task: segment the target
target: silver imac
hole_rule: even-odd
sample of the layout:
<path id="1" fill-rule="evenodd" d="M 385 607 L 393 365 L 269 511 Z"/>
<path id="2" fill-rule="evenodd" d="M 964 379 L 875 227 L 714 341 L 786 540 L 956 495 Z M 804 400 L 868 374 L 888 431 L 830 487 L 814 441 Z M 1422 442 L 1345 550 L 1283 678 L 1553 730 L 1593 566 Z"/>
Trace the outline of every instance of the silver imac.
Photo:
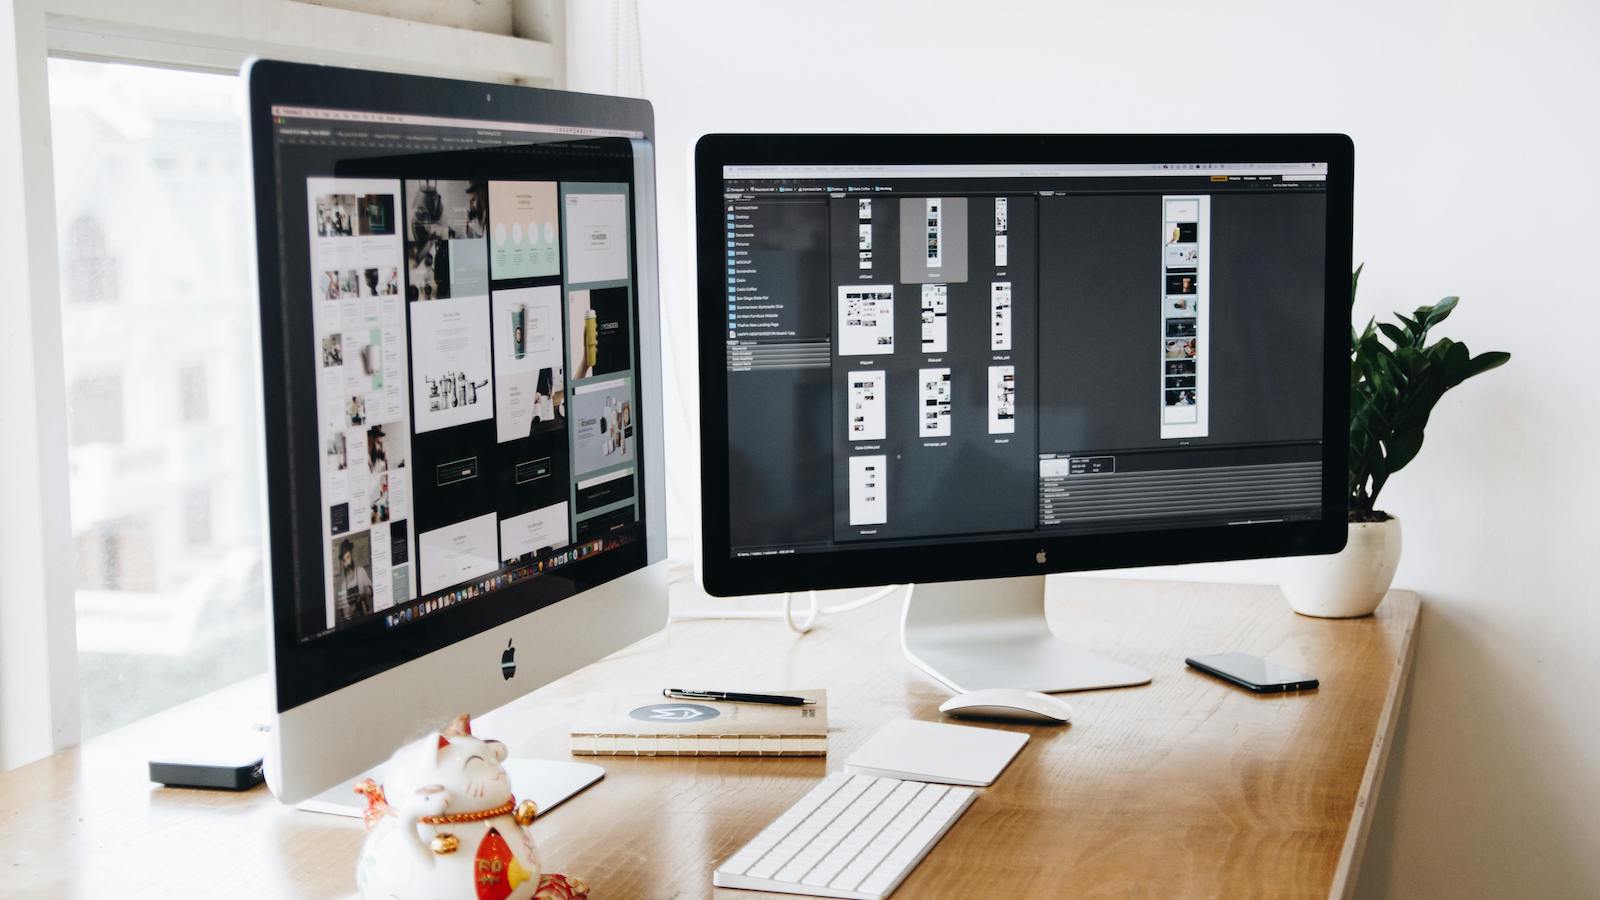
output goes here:
<path id="1" fill-rule="evenodd" d="M 668 617 L 652 110 L 645 101 L 256 60 L 246 66 L 260 297 L 261 403 L 265 423 L 273 713 L 266 773 L 270 788 L 286 804 L 349 793 L 350 782 L 409 738 L 462 712 L 481 714 L 662 628 Z M 597 766 L 509 764 L 518 794 L 550 804 L 597 777 Z M 525 784 L 537 773 L 553 784 Z"/>

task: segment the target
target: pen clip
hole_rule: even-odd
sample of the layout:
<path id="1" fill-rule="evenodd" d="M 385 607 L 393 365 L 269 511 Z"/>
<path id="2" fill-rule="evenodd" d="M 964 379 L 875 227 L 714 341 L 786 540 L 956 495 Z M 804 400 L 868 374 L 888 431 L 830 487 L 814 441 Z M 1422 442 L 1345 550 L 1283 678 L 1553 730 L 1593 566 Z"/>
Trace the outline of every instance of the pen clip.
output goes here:
<path id="1" fill-rule="evenodd" d="M 709 700 L 713 699 L 710 695 L 702 692 L 690 691 L 678 689 L 663 689 L 663 696 L 670 699 L 697 700 Z"/>

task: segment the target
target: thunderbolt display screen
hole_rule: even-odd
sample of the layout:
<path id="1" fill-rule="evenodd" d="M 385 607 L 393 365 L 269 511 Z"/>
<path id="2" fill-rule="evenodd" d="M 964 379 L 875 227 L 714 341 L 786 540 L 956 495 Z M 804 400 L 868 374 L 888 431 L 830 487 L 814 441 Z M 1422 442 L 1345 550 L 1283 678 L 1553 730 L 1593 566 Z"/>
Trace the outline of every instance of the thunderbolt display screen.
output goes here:
<path id="1" fill-rule="evenodd" d="M 717 222 L 726 302 L 715 308 L 725 342 L 729 553 L 733 558 L 956 543 L 980 549 L 984 541 L 1323 520 L 1324 394 L 1328 267 L 1328 162 L 1313 159 L 1240 163 L 821 165 L 724 165 Z"/>

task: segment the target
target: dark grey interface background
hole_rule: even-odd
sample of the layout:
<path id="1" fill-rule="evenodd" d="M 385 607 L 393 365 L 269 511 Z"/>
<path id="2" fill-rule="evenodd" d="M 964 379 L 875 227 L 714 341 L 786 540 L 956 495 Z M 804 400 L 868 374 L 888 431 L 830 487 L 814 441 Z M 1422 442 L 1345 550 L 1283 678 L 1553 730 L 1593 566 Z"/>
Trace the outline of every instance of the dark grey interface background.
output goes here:
<path id="1" fill-rule="evenodd" d="M 1125 531 L 1320 517 L 1326 194 L 1319 182 L 1254 179 L 1167 178 L 889 179 L 840 186 L 818 181 L 728 181 L 728 394 L 732 554 L 738 555 L 1013 537 L 1023 534 Z M 1178 194 L 1208 196 L 1209 426 L 1202 437 L 1162 438 L 1159 411 L 1163 286 L 1161 231 L 1163 197 Z M 902 208 L 920 209 L 927 198 L 965 198 L 965 215 L 943 227 L 965 227 L 962 280 L 947 283 L 946 350 L 928 353 L 921 344 L 921 283 L 906 283 L 900 253 L 920 245 L 922 221 L 902 222 Z M 853 354 L 840 333 L 841 288 L 893 288 L 893 353 Z M 851 440 L 852 373 L 882 372 L 882 438 Z M 919 435 L 923 370 L 949 369 L 949 435 Z M 853 525 L 851 458 L 882 456 L 882 508 Z M 990 366 L 1011 366 L 1016 374 L 1014 431 L 991 434 Z M 990 349 L 991 283 L 1010 285 L 1010 349 Z M 994 198 L 1006 197 L 1007 260 L 997 264 Z M 861 199 L 871 199 L 871 266 L 862 269 Z"/>

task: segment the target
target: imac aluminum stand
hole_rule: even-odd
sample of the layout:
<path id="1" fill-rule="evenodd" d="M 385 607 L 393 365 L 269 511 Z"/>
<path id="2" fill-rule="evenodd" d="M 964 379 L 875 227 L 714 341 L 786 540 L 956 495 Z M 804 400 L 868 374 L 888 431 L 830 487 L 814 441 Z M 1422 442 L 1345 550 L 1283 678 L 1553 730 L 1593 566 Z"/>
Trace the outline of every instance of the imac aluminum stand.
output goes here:
<path id="1" fill-rule="evenodd" d="M 988 688 L 1006 688 L 1048 692 L 1076 691 L 1147 684 L 1151 674 L 1132 666 L 1076 648 L 1058 639 L 1047 625 L 1044 606 L 1045 576 L 1022 577 L 916 585 L 905 601 L 901 631 L 903 652 L 914 665 L 959 693 Z"/>

